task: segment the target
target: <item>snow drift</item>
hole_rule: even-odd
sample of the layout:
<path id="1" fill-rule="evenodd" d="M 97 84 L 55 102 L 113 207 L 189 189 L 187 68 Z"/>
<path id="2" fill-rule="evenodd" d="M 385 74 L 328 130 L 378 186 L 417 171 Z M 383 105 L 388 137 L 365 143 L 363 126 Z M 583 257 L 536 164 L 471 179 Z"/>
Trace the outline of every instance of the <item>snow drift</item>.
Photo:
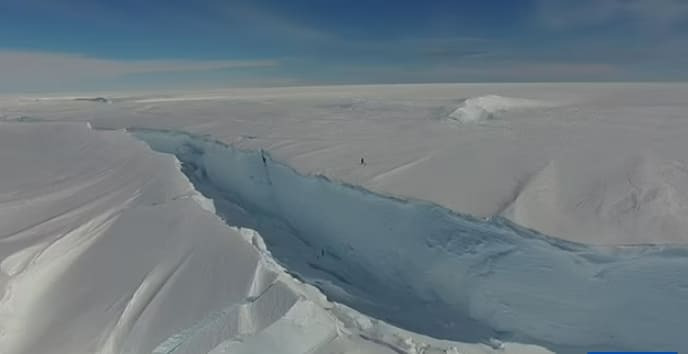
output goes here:
<path id="1" fill-rule="evenodd" d="M 259 231 L 274 256 L 291 272 L 308 283 L 315 285 L 331 298 L 372 316 L 410 330 L 437 337 L 473 342 L 487 342 L 492 338 L 545 345 L 558 351 L 591 349 L 688 350 L 684 342 L 683 322 L 688 315 L 688 285 L 684 276 L 688 270 L 688 248 L 667 246 L 591 247 L 549 238 L 518 227 L 501 218 L 484 221 L 456 214 L 434 204 L 401 200 L 380 196 L 358 188 L 333 182 L 325 178 L 304 176 L 258 152 L 241 151 L 223 144 L 179 133 L 137 130 L 133 133 L 158 151 L 174 154 L 183 164 L 183 170 L 201 192 L 215 200 L 217 211 L 229 225 L 248 226 Z"/>
<path id="2" fill-rule="evenodd" d="M 507 97 L 495 95 L 485 95 L 466 99 L 460 106 L 449 115 L 449 119 L 457 121 L 461 123 L 469 123 L 482 122 L 494 118 L 499 114 L 509 110 L 530 108 L 547 106 L 546 102 L 535 100 Z"/>

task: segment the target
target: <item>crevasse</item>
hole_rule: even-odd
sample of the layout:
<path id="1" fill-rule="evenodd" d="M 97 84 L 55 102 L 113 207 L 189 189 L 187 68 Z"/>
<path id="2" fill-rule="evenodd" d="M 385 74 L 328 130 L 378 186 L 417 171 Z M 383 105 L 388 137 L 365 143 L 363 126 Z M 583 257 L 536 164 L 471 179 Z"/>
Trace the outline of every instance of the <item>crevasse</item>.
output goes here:
<path id="1" fill-rule="evenodd" d="M 360 188 L 335 182 L 321 176 L 304 176 L 262 152 L 241 150 L 209 139 L 168 131 L 132 130 L 132 134 L 146 142 L 156 151 L 173 154 L 182 162 L 182 169 L 200 192 L 214 200 L 217 212 L 229 225 L 253 228 L 261 234 L 275 258 L 292 274 L 319 288 L 331 299 L 403 328 L 435 337 L 476 343 L 496 337 L 516 341 L 551 345 L 562 348 L 599 348 L 651 350 L 688 350 L 683 341 L 688 310 L 688 250 L 680 246 L 594 247 L 561 241 L 519 227 L 503 219 L 478 220 L 430 203 L 404 200 L 375 194 Z"/>

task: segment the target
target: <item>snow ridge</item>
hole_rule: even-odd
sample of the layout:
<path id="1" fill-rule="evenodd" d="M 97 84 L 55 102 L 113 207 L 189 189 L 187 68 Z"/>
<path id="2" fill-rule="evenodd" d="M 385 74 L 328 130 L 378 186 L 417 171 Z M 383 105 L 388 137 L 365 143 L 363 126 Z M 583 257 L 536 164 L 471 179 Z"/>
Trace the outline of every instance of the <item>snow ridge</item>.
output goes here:
<path id="1" fill-rule="evenodd" d="M 501 218 L 484 221 L 460 215 L 430 203 L 408 201 L 377 195 L 357 187 L 336 183 L 320 176 L 305 176 L 259 152 L 242 151 L 221 143 L 180 133 L 142 130 L 133 130 L 132 134 L 148 143 L 154 150 L 174 154 L 182 163 L 182 169 L 200 192 L 214 200 L 217 211 L 229 225 L 249 227 L 258 231 L 277 260 L 297 277 L 317 287 L 329 297 L 362 312 L 408 330 L 432 336 L 469 342 L 494 343 L 496 338 L 542 345 L 561 351 L 567 348 L 587 349 L 688 350 L 683 341 L 682 325 L 688 306 L 684 276 L 688 270 L 688 249 L 679 246 L 591 247 L 549 238 L 519 227 Z"/>

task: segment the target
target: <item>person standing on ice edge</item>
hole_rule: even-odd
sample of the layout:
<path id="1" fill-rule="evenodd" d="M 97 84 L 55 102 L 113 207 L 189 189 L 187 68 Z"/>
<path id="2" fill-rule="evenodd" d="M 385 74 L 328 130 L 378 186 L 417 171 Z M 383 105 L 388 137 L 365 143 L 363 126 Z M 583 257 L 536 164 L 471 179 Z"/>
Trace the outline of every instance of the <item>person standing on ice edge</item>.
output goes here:
<path id="1" fill-rule="evenodd" d="M 260 151 L 263 164 L 266 165 L 266 159 L 265 154 L 263 148 L 262 150 L 262 147 Z"/>
<path id="2" fill-rule="evenodd" d="M 366 164 L 364 157 L 361 157 L 360 164 L 363 166 L 367 165 Z"/>

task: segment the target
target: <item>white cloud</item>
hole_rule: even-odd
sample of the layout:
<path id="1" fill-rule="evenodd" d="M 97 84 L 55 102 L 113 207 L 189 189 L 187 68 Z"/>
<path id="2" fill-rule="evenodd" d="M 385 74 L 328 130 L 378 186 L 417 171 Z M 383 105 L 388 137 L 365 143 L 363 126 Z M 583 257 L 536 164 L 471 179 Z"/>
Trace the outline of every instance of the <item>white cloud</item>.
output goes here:
<path id="1" fill-rule="evenodd" d="M 279 65 L 279 61 L 271 60 L 124 60 L 103 59 L 79 55 L 43 52 L 6 51 L 0 50 L 0 76 L 3 86 L 14 83 L 32 84 L 61 81 L 77 82 L 83 80 L 109 79 L 134 74 L 173 72 L 207 71 L 214 70 L 271 67 Z"/>
<path id="2" fill-rule="evenodd" d="M 672 26 L 680 22 L 688 20 L 688 1 L 682 0 L 537 0 L 537 15 L 541 23 L 554 28 L 559 28 L 600 24 L 610 21 L 621 19 L 630 21 L 636 25 L 658 29 L 664 29 Z"/>

